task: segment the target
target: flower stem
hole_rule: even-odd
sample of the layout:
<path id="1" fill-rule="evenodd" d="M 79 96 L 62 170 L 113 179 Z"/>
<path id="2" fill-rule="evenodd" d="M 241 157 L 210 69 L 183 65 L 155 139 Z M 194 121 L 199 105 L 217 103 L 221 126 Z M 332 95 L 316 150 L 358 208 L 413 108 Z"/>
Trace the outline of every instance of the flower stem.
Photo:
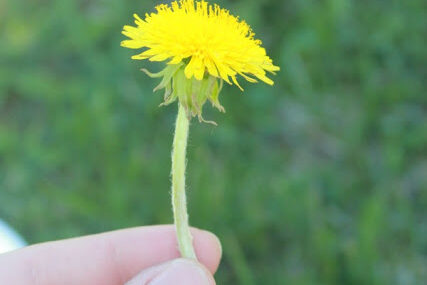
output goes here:
<path id="1" fill-rule="evenodd" d="M 173 143 L 172 158 L 172 169 L 171 173 L 172 177 L 172 201 L 174 220 L 179 249 L 183 258 L 197 259 L 196 258 L 192 242 L 192 236 L 189 227 L 187 209 L 186 203 L 185 182 L 186 154 L 186 150 L 189 126 L 189 121 L 186 115 L 186 111 L 182 105 L 178 103 L 178 113 L 176 121 L 175 132 Z"/>

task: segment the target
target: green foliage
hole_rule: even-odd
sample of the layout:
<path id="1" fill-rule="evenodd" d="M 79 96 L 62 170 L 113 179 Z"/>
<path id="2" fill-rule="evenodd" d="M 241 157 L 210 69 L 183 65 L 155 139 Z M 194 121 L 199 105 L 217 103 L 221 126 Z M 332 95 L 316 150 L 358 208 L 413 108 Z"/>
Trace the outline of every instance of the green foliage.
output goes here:
<path id="1" fill-rule="evenodd" d="M 206 106 L 206 117 L 218 122 L 218 128 L 193 121 L 190 133 L 188 165 L 188 192 L 191 224 L 216 232 L 224 244 L 224 258 L 218 274 L 218 284 L 423 284 L 427 278 L 427 123 L 426 76 L 427 50 L 424 43 L 427 27 L 423 0 L 390 1 L 322 0 L 238 0 L 218 2 L 252 25 L 281 71 L 275 78 L 275 86 L 244 84 L 244 96 L 236 87 L 224 86 L 221 99 L 228 113 L 222 114 Z M 171 222 L 169 171 L 173 124 L 177 110 L 175 103 L 159 109 L 163 94 L 152 92 L 155 82 L 138 70 L 143 67 L 158 71 L 162 66 L 129 60 L 133 52 L 120 47 L 122 25 L 131 22 L 133 12 L 143 13 L 153 8 L 151 1 L 90 0 L 10 1 L 0 1 L 0 216 L 15 226 L 31 243 L 133 226 Z"/>

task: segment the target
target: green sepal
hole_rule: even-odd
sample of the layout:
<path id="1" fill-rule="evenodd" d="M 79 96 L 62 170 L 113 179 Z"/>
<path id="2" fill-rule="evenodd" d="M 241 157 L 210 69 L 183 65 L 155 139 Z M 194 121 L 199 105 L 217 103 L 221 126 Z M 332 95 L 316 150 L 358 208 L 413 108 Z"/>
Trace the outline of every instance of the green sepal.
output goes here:
<path id="1" fill-rule="evenodd" d="M 154 88 L 153 92 L 155 92 L 158 90 L 165 88 L 170 82 L 172 78 L 180 67 L 181 65 L 182 67 L 182 63 L 175 65 L 168 65 L 163 71 L 162 77 L 163 75 L 163 77 L 159 85 Z"/>
<path id="2" fill-rule="evenodd" d="M 222 89 L 223 85 L 223 80 L 220 80 L 220 82 L 218 85 L 218 80 L 215 80 L 215 81 L 210 92 L 211 94 L 209 97 L 209 99 L 212 105 L 213 106 L 219 110 L 220 112 L 224 112 L 225 114 L 225 110 L 224 108 L 220 103 L 218 97 L 219 99 L 219 94 Z"/>
<path id="3" fill-rule="evenodd" d="M 154 89 L 154 91 L 165 89 L 164 100 L 160 105 L 161 106 L 169 105 L 178 99 L 180 103 L 184 108 L 188 118 L 197 116 L 199 121 L 209 123 L 216 125 L 216 123 L 212 121 L 205 121 L 202 115 L 203 106 L 208 99 L 213 107 L 217 108 L 220 112 L 225 112 L 224 107 L 219 102 L 218 97 L 223 85 L 223 80 L 207 74 L 201 81 L 194 78 L 187 79 L 184 72 L 185 68 L 185 64 L 181 62 L 181 63 L 173 65 L 168 65 L 161 71 L 157 73 L 152 73 L 145 69 L 140 69 L 143 71 L 149 76 L 153 78 L 162 78 L 161 82 Z"/>

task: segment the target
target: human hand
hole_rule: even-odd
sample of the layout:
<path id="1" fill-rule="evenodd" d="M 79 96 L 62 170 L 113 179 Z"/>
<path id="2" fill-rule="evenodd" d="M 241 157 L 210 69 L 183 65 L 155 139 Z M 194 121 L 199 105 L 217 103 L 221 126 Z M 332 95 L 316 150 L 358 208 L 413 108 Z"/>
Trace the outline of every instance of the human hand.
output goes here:
<path id="1" fill-rule="evenodd" d="M 205 285 L 215 285 L 213 275 L 217 269 L 221 256 L 221 246 L 218 239 L 212 233 L 192 228 L 195 249 L 199 262 L 178 258 L 180 256 L 177 247 L 174 227 L 170 225 L 141 227 L 116 231 L 83 237 L 34 245 L 12 252 L 0 255 L 0 284 L 17 285 L 81 285 L 85 284 L 104 285 Z"/>

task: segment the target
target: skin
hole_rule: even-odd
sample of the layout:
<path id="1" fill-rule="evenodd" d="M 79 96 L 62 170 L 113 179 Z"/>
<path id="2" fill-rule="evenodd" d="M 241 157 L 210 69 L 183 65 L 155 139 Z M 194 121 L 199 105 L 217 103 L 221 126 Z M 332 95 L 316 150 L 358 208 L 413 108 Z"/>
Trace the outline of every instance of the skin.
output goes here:
<path id="1" fill-rule="evenodd" d="M 61 284 L 65 285 L 90 284 L 117 285 L 126 283 L 140 272 L 154 266 L 179 257 L 176 241 L 175 232 L 173 225 L 164 225 L 133 228 L 59 241 L 48 242 L 31 246 L 12 252 L 0 255 L 0 284 L 41 285 L 53 285 Z M 191 231 L 194 238 L 194 246 L 199 262 L 212 274 L 216 272 L 221 256 L 221 246 L 216 236 L 209 232 L 193 228 Z"/>

